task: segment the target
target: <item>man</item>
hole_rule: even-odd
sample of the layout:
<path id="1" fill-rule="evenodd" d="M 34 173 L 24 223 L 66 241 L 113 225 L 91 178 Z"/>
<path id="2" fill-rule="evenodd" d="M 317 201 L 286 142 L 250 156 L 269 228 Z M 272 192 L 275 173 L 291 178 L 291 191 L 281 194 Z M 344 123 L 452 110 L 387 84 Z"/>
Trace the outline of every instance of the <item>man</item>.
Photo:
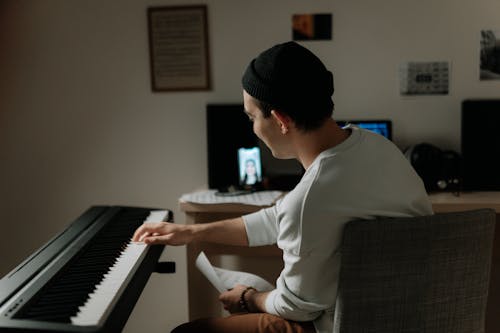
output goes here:
<path id="1" fill-rule="evenodd" d="M 275 244 L 283 250 L 284 268 L 276 282 L 276 289 L 269 292 L 260 292 L 248 286 L 237 285 L 232 289 L 221 294 L 219 298 L 227 310 L 234 314 L 228 317 L 199 320 L 179 326 L 175 332 L 333 332 L 333 316 L 340 263 L 339 249 L 344 223 L 354 219 L 387 216 L 401 217 L 433 214 L 422 182 L 398 148 L 388 140 L 377 134 L 351 126 L 341 129 L 331 117 L 333 109 L 333 77 L 320 60 L 307 49 L 294 42 L 286 42 L 266 50 L 250 63 L 243 76 L 243 95 L 245 111 L 252 122 L 254 132 L 270 149 L 274 157 L 282 159 L 296 158 L 306 170 L 298 185 L 274 206 L 239 218 L 205 224 L 179 225 L 164 223 L 144 225 L 137 230 L 133 239 L 152 244 L 160 243 L 172 245 L 186 244 L 194 240 L 201 240 L 235 245 L 252 246 Z"/>

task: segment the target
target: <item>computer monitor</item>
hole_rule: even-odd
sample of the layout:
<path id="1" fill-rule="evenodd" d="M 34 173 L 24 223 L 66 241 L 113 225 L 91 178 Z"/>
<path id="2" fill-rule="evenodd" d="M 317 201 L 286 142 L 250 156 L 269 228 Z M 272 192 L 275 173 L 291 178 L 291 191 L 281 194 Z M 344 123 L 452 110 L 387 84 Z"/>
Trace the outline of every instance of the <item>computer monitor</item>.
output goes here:
<path id="1" fill-rule="evenodd" d="M 304 170 L 297 160 L 286 160 L 276 159 L 268 148 L 253 132 L 252 125 L 244 111 L 244 104 L 208 104 L 206 108 L 208 166 L 208 184 L 210 189 L 224 189 L 241 186 L 242 182 L 243 156 L 247 154 L 256 154 L 255 148 L 259 148 L 259 162 L 257 166 L 259 174 L 259 184 L 270 190 L 291 190 L 300 180 Z M 241 162 L 238 161 L 238 152 L 241 152 Z"/>
<path id="2" fill-rule="evenodd" d="M 500 99 L 473 99 L 462 101 L 461 145 L 463 182 L 462 186 L 464 190 L 479 191 L 496 191 L 500 190 L 500 133 L 499 129 L 500 119 Z"/>
<path id="3" fill-rule="evenodd" d="M 239 186 L 240 180 L 238 158 L 238 151 L 242 148 L 250 148 L 258 146 L 259 141 L 252 129 L 252 125 L 244 111 L 242 104 L 210 104 L 206 106 L 207 135 L 208 169 L 208 184 L 210 189 L 219 189 L 231 186 Z"/>
<path id="4" fill-rule="evenodd" d="M 348 124 L 353 124 L 361 128 L 369 130 L 379 134 L 385 137 L 390 140 L 392 140 L 392 121 L 388 120 L 358 120 L 342 121 L 336 121 L 342 127 Z"/>

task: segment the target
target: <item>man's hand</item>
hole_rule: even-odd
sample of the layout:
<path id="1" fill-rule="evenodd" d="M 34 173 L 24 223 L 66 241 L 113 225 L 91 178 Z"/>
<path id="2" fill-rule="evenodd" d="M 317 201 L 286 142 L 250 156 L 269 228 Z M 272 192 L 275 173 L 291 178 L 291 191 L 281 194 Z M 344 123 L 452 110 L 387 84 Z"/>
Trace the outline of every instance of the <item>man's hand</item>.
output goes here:
<path id="1" fill-rule="evenodd" d="M 238 284 L 228 291 L 224 292 L 219 295 L 219 300 L 224 304 L 224 309 L 228 311 L 233 314 L 233 313 L 244 312 L 244 310 L 241 306 L 240 302 L 242 294 L 247 287 L 248 286 Z M 246 293 L 255 292 L 255 290 L 250 290 Z"/>
<path id="2" fill-rule="evenodd" d="M 220 294 L 219 299 L 223 304 L 225 309 L 231 313 L 236 313 L 245 311 L 240 303 L 242 294 L 248 286 L 237 284 L 234 288 Z M 269 293 L 270 292 L 260 292 L 253 288 L 249 288 L 245 293 L 244 297 L 247 309 L 245 309 L 249 312 L 266 312 L 265 305 L 265 301 Z"/>
<path id="3" fill-rule="evenodd" d="M 182 225 L 165 222 L 159 222 L 155 223 L 145 223 L 136 230 L 131 241 L 138 242 L 143 242 L 147 244 L 183 245 L 190 243 L 194 238 L 193 225 Z"/>

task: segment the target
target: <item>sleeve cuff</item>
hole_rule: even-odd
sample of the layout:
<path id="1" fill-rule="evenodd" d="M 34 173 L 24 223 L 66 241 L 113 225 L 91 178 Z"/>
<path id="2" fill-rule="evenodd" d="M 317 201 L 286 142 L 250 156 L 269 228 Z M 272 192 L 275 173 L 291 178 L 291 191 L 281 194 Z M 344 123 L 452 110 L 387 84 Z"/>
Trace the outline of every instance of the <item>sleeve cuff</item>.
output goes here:
<path id="1" fill-rule="evenodd" d="M 287 289 L 284 289 L 284 283 L 279 277 L 276 284 L 276 289 L 273 290 L 268 294 L 264 303 L 265 311 L 270 314 L 276 315 L 290 320 L 299 321 L 312 321 L 319 317 L 323 312 L 329 308 L 323 304 L 313 302 L 300 299 Z"/>
<path id="2" fill-rule="evenodd" d="M 271 291 L 267 296 L 264 304 L 266 313 L 272 314 L 278 316 L 280 315 L 276 310 L 274 306 L 274 302 L 276 297 L 277 290 L 275 289 Z"/>

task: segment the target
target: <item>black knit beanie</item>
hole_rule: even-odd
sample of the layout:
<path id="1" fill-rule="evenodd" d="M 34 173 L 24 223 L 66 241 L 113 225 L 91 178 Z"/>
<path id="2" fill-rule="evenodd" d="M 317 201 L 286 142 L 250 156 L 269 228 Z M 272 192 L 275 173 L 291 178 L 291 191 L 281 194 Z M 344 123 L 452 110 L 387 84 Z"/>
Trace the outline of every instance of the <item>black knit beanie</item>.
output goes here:
<path id="1" fill-rule="evenodd" d="M 334 90 L 332 73 L 326 69 L 322 61 L 310 51 L 297 43 L 291 41 L 276 45 L 263 52 L 249 64 L 242 78 L 243 88 L 248 94 L 259 100 L 270 104 L 275 107 L 281 108 L 294 107 L 301 107 L 311 104 L 333 108 L 332 95 Z"/>

